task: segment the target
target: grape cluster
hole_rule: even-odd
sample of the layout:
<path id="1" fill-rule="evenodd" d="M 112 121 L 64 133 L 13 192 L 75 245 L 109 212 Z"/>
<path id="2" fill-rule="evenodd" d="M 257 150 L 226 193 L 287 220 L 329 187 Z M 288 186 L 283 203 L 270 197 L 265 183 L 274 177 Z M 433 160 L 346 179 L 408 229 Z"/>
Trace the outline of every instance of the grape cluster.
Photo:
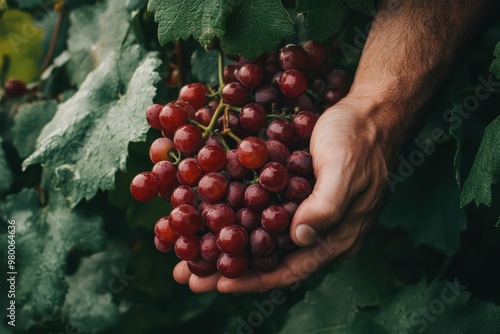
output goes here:
<path id="1" fill-rule="evenodd" d="M 197 276 L 208 276 L 217 270 L 225 277 L 238 278 L 250 267 L 260 271 L 272 271 L 278 264 L 280 258 L 295 248 L 289 234 L 290 224 L 298 205 L 311 194 L 315 181 L 311 156 L 308 151 L 310 137 L 320 113 L 346 95 L 350 86 L 350 78 L 344 71 L 330 68 L 325 45 L 309 40 L 304 46 L 290 45 L 251 62 L 242 57 L 220 70 L 225 82 L 218 87 L 208 87 L 201 83 L 190 83 L 181 88 L 178 99 L 165 105 L 155 104 L 146 109 L 147 123 L 154 129 L 160 130 L 163 135 L 151 144 L 149 154 L 154 166 L 151 171 L 138 174 L 131 182 L 130 191 L 137 201 L 148 201 L 158 196 L 171 202 L 173 208 L 170 214 L 157 220 L 154 228 L 156 248 L 162 252 L 174 251 L 179 258 L 186 261 L 190 270 Z"/>

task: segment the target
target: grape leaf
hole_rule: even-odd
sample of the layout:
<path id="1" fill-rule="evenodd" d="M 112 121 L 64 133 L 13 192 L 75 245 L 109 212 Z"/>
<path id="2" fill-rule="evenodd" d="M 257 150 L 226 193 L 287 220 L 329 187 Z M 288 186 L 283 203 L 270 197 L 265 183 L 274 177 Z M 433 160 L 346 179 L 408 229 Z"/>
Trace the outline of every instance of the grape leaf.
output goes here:
<path id="1" fill-rule="evenodd" d="M 494 74 L 497 78 L 500 78 L 500 41 L 496 46 L 494 52 L 495 59 L 493 61 L 490 67 L 490 72 Z"/>
<path id="2" fill-rule="evenodd" d="M 90 199 L 100 190 L 113 189 L 116 170 L 125 170 L 128 142 L 145 140 L 148 127 L 144 117 L 144 110 L 152 101 L 156 94 L 155 85 L 161 80 L 156 71 L 160 64 L 157 53 L 146 53 L 139 45 L 127 44 L 117 48 L 109 47 L 104 50 L 108 55 L 103 56 L 97 68 L 88 75 L 77 93 L 60 105 L 52 121 L 45 126 L 38 140 L 37 150 L 23 162 L 23 168 L 40 162 L 44 168 L 44 186 L 53 181 L 73 208 L 83 198 Z M 128 14 L 119 0 L 109 2 L 109 7 L 115 10 L 106 18 L 110 21 L 123 19 Z"/>
<path id="3" fill-rule="evenodd" d="M 11 184 L 13 180 L 13 176 L 7 161 L 5 155 L 2 145 L 2 139 L 0 136 L 0 194 L 7 192 L 10 188 Z"/>
<path id="4" fill-rule="evenodd" d="M 24 104 L 19 110 L 14 119 L 14 123 L 12 130 L 13 143 L 17 150 L 21 158 L 26 158 L 35 151 L 36 143 L 37 139 L 45 125 L 51 120 L 55 113 L 58 105 L 53 101 L 40 101 L 32 104 Z"/>
<path id="5" fill-rule="evenodd" d="M 64 316 L 74 328 L 78 329 L 80 333 L 96 333 L 115 325 L 120 320 L 120 312 L 118 306 L 113 301 L 113 297 L 121 294 L 135 278 L 126 268 L 128 252 L 125 245 L 118 242 L 109 242 L 104 250 L 94 254 L 89 257 L 83 258 L 75 274 L 66 278 L 69 288 L 64 304 L 63 311 Z"/>
<path id="6" fill-rule="evenodd" d="M 57 192 L 50 192 L 48 206 L 41 206 L 39 197 L 35 190 L 24 189 L 20 193 L 8 196 L 2 206 L 2 215 L 5 220 L 15 220 L 16 234 L 16 270 L 18 274 L 18 288 L 16 296 L 18 323 L 28 327 L 35 321 L 44 319 L 50 315 L 54 315 L 63 304 L 68 287 L 65 277 L 65 269 L 68 255 L 71 250 L 90 253 L 98 251 L 103 246 L 104 234 L 101 217 L 89 213 L 89 209 L 77 208 L 72 212 L 64 205 L 64 201 Z"/>
<path id="7" fill-rule="evenodd" d="M 321 42 L 326 40 L 329 37 L 340 30 L 342 26 L 346 9 L 346 6 L 344 0 L 318 0 L 314 1 L 304 0 L 297 0 L 296 7 L 298 12 L 306 14 L 306 24 L 313 38 L 314 39 Z"/>
<path id="8" fill-rule="evenodd" d="M 498 148 L 500 141 L 500 117 L 497 117 L 485 130 L 479 149 L 468 177 L 463 186 L 461 197 L 461 205 L 462 207 L 474 200 L 477 206 L 482 204 L 490 207 L 492 200 L 492 194 L 491 185 L 497 183 L 500 179 L 500 152 Z"/>
<path id="9" fill-rule="evenodd" d="M 4 12 L 3 16 L 0 20 L 0 68 L 7 68 L 6 78 L 12 77 L 16 77 L 26 82 L 30 82 L 36 78 L 39 74 L 39 59 L 42 54 L 41 42 L 43 37 L 43 31 L 33 23 L 33 18 L 28 14 L 16 9 L 10 9 Z"/>
<path id="10" fill-rule="evenodd" d="M 321 284 L 314 289 L 307 292 L 305 298 L 290 309 L 288 318 L 279 334 L 310 333 L 351 334 L 377 333 L 384 334 L 411 334 L 422 333 L 425 329 L 429 333 L 497 333 L 500 325 L 500 308 L 491 303 L 470 300 L 470 294 L 457 282 L 441 282 L 435 281 L 428 285 L 424 280 L 414 285 L 398 286 L 389 279 L 387 269 L 376 265 L 370 265 L 369 258 L 379 264 L 384 262 L 380 252 L 374 249 L 364 250 L 358 257 L 338 265 L 334 272 L 327 275 Z M 374 297 L 367 304 L 366 297 L 370 295 Z"/>
<path id="11" fill-rule="evenodd" d="M 163 45 L 170 41 L 176 41 L 180 39 L 186 40 L 191 36 L 198 40 L 205 48 L 211 44 L 215 36 L 223 36 L 225 32 L 225 25 L 232 7 L 230 1 L 218 0 L 206 0 L 202 1 L 196 0 L 149 0 L 148 7 L 149 12 L 155 11 L 155 20 L 158 24 L 158 35 L 160 43 Z"/>
<path id="12" fill-rule="evenodd" d="M 227 26 L 226 33 L 221 40 L 221 46 L 223 51 L 227 54 L 235 55 L 239 53 L 252 60 L 265 52 L 272 51 L 282 39 L 291 39 L 294 35 L 293 21 L 279 0 L 264 1 L 250 0 L 242 0 L 240 6 L 234 9 L 229 18 Z"/>
<path id="13" fill-rule="evenodd" d="M 464 211 L 460 207 L 459 199 L 460 195 L 460 190 L 455 177 L 455 170 L 453 165 L 454 151 L 451 143 L 436 145 L 436 151 L 429 156 L 425 156 L 423 164 L 416 166 L 410 163 L 412 153 L 400 155 L 400 161 L 406 161 L 405 167 L 408 172 L 394 172 L 399 176 L 389 179 L 389 183 L 394 182 L 394 192 L 390 192 L 379 215 L 379 222 L 387 228 L 392 228 L 399 226 L 408 231 L 410 237 L 415 245 L 426 244 L 446 254 L 452 254 L 459 248 L 461 231 L 465 229 L 467 221 Z M 418 148 L 411 146 L 408 150 L 415 153 Z"/>
<path id="14" fill-rule="evenodd" d="M 375 10 L 375 5 L 373 0 L 345 0 L 346 5 L 352 9 L 359 11 L 367 15 L 373 15 Z"/>
<path id="15" fill-rule="evenodd" d="M 148 0 L 127 0 L 126 3 L 126 5 L 127 9 L 131 10 L 138 9 L 142 9 L 146 7 L 148 2 Z"/>

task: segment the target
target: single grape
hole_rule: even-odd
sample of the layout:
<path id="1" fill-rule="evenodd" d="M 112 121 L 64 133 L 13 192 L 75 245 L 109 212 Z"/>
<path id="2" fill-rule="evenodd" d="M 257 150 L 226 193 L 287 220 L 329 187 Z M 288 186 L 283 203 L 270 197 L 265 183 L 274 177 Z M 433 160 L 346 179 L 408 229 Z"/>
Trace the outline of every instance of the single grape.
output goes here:
<path id="1" fill-rule="evenodd" d="M 149 154 L 151 161 L 155 164 L 161 161 L 174 161 L 174 159 L 169 156 L 169 152 L 176 152 L 175 146 L 172 140 L 167 138 L 161 137 L 154 140 L 150 147 Z"/>
<path id="2" fill-rule="evenodd" d="M 223 174 L 217 173 L 208 173 L 201 178 L 198 184 L 198 188 L 197 189 L 199 197 L 204 201 L 210 203 L 215 203 L 223 198 L 227 188 L 228 183 L 226 179 Z"/>
<path id="3" fill-rule="evenodd" d="M 266 82 L 270 82 L 274 74 L 282 70 L 279 61 L 276 57 L 269 57 L 265 62 L 263 66 L 264 80 Z"/>
<path id="4" fill-rule="evenodd" d="M 225 102 L 230 105 L 235 106 L 242 106 L 246 104 L 249 98 L 249 90 L 240 83 L 238 82 L 232 82 L 226 85 L 225 85 L 222 91 L 222 97 Z"/>
<path id="5" fill-rule="evenodd" d="M 218 233 L 223 227 L 233 225 L 236 223 L 236 215 L 233 209 L 229 205 L 220 203 L 208 206 L 205 214 L 204 215 L 205 224 L 212 233 Z"/>
<path id="6" fill-rule="evenodd" d="M 238 71 L 238 66 L 235 62 L 224 67 L 224 71 L 223 75 L 224 83 L 227 84 L 237 81 L 234 74 L 237 69 Z"/>
<path id="7" fill-rule="evenodd" d="M 224 147 L 217 135 L 213 134 L 211 135 L 209 135 L 205 141 L 205 146 L 218 146 L 222 148 L 224 148 Z"/>
<path id="8" fill-rule="evenodd" d="M 204 126 L 208 126 L 209 125 L 211 120 L 214 113 L 214 112 L 211 108 L 207 107 L 203 107 L 199 109 L 198 109 L 195 114 L 194 120 Z"/>
<path id="9" fill-rule="evenodd" d="M 312 69 L 319 69 L 325 62 L 327 57 L 326 48 L 325 44 L 318 43 L 312 40 L 308 40 L 303 47 L 307 55 L 309 67 Z"/>
<path id="10" fill-rule="evenodd" d="M 188 114 L 185 110 L 185 105 L 174 102 L 169 103 L 163 107 L 159 115 L 159 120 L 162 127 L 164 129 L 171 132 L 175 132 L 179 127 L 187 123 L 188 118 Z"/>
<path id="11" fill-rule="evenodd" d="M 214 273 L 217 269 L 216 262 L 214 261 L 212 262 L 205 259 L 199 256 L 194 259 L 187 262 L 188 269 L 195 275 L 199 277 L 205 277 L 209 276 Z"/>
<path id="12" fill-rule="evenodd" d="M 175 179 L 175 183 L 173 185 L 169 185 L 160 187 L 159 194 L 158 192 L 159 197 L 166 201 L 170 201 L 174 190 L 179 186 L 181 185 L 179 181 Z"/>
<path id="13" fill-rule="evenodd" d="M 261 67 L 253 63 L 249 63 L 242 66 L 241 67 L 238 72 L 239 76 L 239 80 L 242 85 L 248 88 L 252 89 L 258 87 L 262 83 L 263 77 L 263 72 Z"/>
<path id="14" fill-rule="evenodd" d="M 248 231 L 251 231 L 256 228 L 260 226 L 260 215 L 258 214 L 254 211 L 246 207 L 239 209 L 236 215 L 237 223 L 242 226 Z"/>
<path id="15" fill-rule="evenodd" d="M 265 85 L 258 87 L 255 91 L 255 102 L 263 105 L 270 113 L 273 103 L 276 108 L 280 108 L 283 104 L 283 97 L 277 88 L 271 85 Z"/>
<path id="16" fill-rule="evenodd" d="M 279 254 L 276 250 L 269 255 L 267 257 L 261 258 L 256 257 L 252 259 L 251 266 L 256 270 L 262 272 L 270 272 L 272 271 L 278 266 L 279 262 Z"/>
<path id="17" fill-rule="evenodd" d="M 196 153 L 200 147 L 202 143 L 202 135 L 200 130 L 195 126 L 190 124 L 186 124 L 176 129 L 174 136 L 174 145 L 180 152 L 184 154 L 191 155 Z"/>
<path id="18" fill-rule="evenodd" d="M 310 138 L 315 125 L 317 121 L 315 114 L 310 111 L 301 111 L 295 115 L 293 119 L 293 125 L 296 136 L 301 139 L 308 139 Z"/>
<path id="19" fill-rule="evenodd" d="M 313 171 L 312 159 L 311 155 L 307 152 L 302 150 L 292 152 L 286 163 L 287 171 L 291 174 L 295 174 L 301 176 L 307 177 L 311 175 Z"/>
<path id="20" fill-rule="evenodd" d="M 252 184 L 246 189 L 244 198 L 245 202 L 245 205 L 252 210 L 258 212 L 262 212 L 269 204 L 271 200 L 270 193 L 259 184 Z"/>
<path id="21" fill-rule="evenodd" d="M 313 104 L 311 99 L 305 94 L 303 94 L 299 96 L 294 98 L 288 98 L 287 102 L 287 106 L 295 111 L 297 107 L 300 110 L 313 110 Z"/>
<path id="22" fill-rule="evenodd" d="M 154 239 L 154 243 L 157 250 L 163 253 L 166 253 L 172 251 L 174 247 L 174 245 L 162 241 L 158 238 L 155 235 Z"/>
<path id="23" fill-rule="evenodd" d="M 286 230 L 276 235 L 276 237 L 277 243 L 280 249 L 288 251 L 295 249 L 297 246 L 292 240 L 290 236 L 290 229 L 286 229 Z"/>
<path id="24" fill-rule="evenodd" d="M 248 136 L 248 132 L 242 127 L 239 116 L 239 113 L 231 111 L 230 113 L 229 111 L 229 121 L 226 125 L 227 128 L 231 129 L 234 134 L 240 138 L 244 138 Z M 218 119 L 217 123 L 220 130 L 223 131 L 224 129 L 224 116 L 222 116 Z"/>
<path id="25" fill-rule="evenodd" d="M 203 175 L 201 168 L 198 163 L 198 161 L 194 158 L 186 158 L 180 162 L 178 166 L 177 177 L 179 181 L 183 184 L 187 186 L 193 187 L 197 185 Z"/>
<path id="26" fill-rule="evenodd" d="M 296 203 L 292 202 L 287 202 L 283 204 L 283 206 L 287 211 L 289 214 L 289 215 L 291 219 L 294 215 L 298 207 L 298 205 Z"/>
<path id="27" fill-rule="evenodd" d="M 259 175 L 259 184 L 264 188 L 272 192 L 279 192 L 284 190 L 287 185 L 288 179 L 288 174 L 287 170 L 284 165 L 276 162 L 270 162 L 263 166 Z"/>
<path id="28" fill-rule="evenodd" d="M 146 111 L 146 119 L 150 127 L 154 129 L 160 130 L 164 129 L 163 128 L 160 122 L 159 117 L 160 113 L 164 106 L 160 104 L 154 104 L 150 106 L 149 106 Z"/>
<path id="29" fill-rule="evenodd" d="M 170 187 L 177 183 L 177 170 L 176 166 L 169 161 L 161 161 L 153 165 L 152 172 L 155 176 L 156 180 L 161 187 L 165 186 Z"/>
<path id="30" fill-rule="evenodd" d="M 202 83 L 189 83 L 181 88 L 179 95 L 179 99 L 189 103 L 195 110 L 197 110 L 204 107 L 207 102 L 206 94 L 208 94 L 208 90 L 206 86 Z"/>
<path id="31" fill-rule="evenodd" d="M 287 159 L 289 158 L 290 154 L 288 147 L 286 146 L 282 143 L 276 140 L 269 140 L 265 142 L 268 149 L 268 157 L 267 162 L 277 162 L 282 164 L 286 164 Z"/>
<path id="32" fill-rule="evenodd" d="M 312 191 L 312 188 L 308 180 L 300 176 L 291 176 L 285 192 L 285 196 L 289 199 L 293 201 L 300 202 L 302 201 L 310 195 Z"/>
<path id="33" fill-rule="evenodd" d="M 248 268 L 249 261 L 246 253 L 242 252 L 237 254 L 228 254 L 222 253 L 219 258 L 217 262 L 217 268 L 220 274 L 221 274 L 225 277 L 233 279 L 237 278 L 241 276 L 245 273 Z"/>
<path id="34" fill-rule="evenodd" d="M 130 191 L 132 195 L 137 201 L 144 202 L 151 200 L 157 196 L 160 189 L 160 186 L 156 180 L 156 178 L 152 172 L 144 172 L 135 176 L 131 183 L 130 187 Z"/>
<path id="35" fill-rule="evenodd" d="M 254 256 L 258 258 L 264 258 L 268 256 L 275 250 L 276 246 L 276 242 L 273 236 L 267 231 L 263 227 L 258 227 L 250 233 L 249 240 L 249 247 Z"/>
<path id="36" fill-rule="evenodd" d="M 221 252 L 218 246 L 217 245 L 217 235 L 209 232 L 204 235 L 203 236 L 200 240 L 200 255 L 205 259 L 209 261 L 217 261 L 218 257 L 220 256 Z"/>
<path id="37" fill-rule="evenodd" d="M 224 198 L 225 202 L 230 206 L 236 211 L 245 206 L 244 198 L 245 190 L 246 192 L 246 187 L 243 183 L 234 181 L 230 183 L 227 187 L 226 194 L 225 192 Z"/>
<path id="38" fill-rule="evenodd" d="M 291 123 L 285 120 L 281 119 L 277 119 L 270 123 L 267 129 L 267 134 L 268 140 L 276 140 L 282 143 L 287 146 L 291 145 L 293 141 L 294 135 L 294 131 L 293 127 Z"/>
<path id="39" fill-rule="evenodd" d="M 217 245 L 221 252 L 229 254 L 234 254 L 242 252 L 245 248 L 248 242 L 248 235 L 246 231 L 242 226 L 236 225 L 232 225 L 230 226 L 226 226 L 221 229 L 218 234 L 217 241 Z"/>
<path id="40" fill-rule="evenodd" d="M 257 132 L 266 126 L 266 112 L 265 108 L 261 105 L 257 103 L 252 103 L 243 107 L 240 113 L 240 121 L 243 128 L 250 132 Z"/>
<path id="41" fill-rule="evenodd" d="M 155 223 L 154 230 L 155 236 L 163 242 L 173 245 L 175 242 L 179 237 L 180 236 L 171 229 L 170 224 L 169 216 L 166 216 L 161 218 Z"/>
<path id="42" fill-rule="evenodd" d="M 308 65 L 308 55 L 304 49 L 300 46 L 292 44 L 288 44 L 283 48 L 281 49 L 279 61 L 281 66 L 285 71 L 288 70 L 293 69 L 297 70 L 302 71 L 306 69 Z"/>
<path id="43" fill-rule="evenodd" d="M 264 229 L 271 233 L 279 233 L 287 229 L 290 225 L 290 217 L 287 210 L 281 206 L 277 205 L 271 205 L 264 210 L 261 215 L 261 223 Z"/>
<path id="44" fill-rule="evenodd" d="M 346 95 L 349 92 L 351 84 L 351 79 L 349 75 L 344 70 L 336 69 L 328 73 L 327 78 L 327 83 L 329 87 L 335 88 L 340 91 L 342 92 L 342 97 Z"/>
<path id="45" fill-rule="evenodd" d="M 226 152 L 222 147 L 218 146 L 205 146 L 200 149 L 197 155 L 198 163 L 204 173 L 215 172 L 219 171 L 226 165 L 227 159 Z"/>
<path id="46" fill-rule="evenodd" d="M 177 187 L 173 192 L 170 199 L 173 208 L 177 207 L 183 204 L 187 204 L 194 207 L 197 207 L 197 194 L 192 188 L 185 185 L 180 185 L 182 186 Z"/>
<path id="47" fill-rule="evenodd" d="M 304 74 L 294 69 L 290 69 L 285 71 L 284 71 L 280 78 L 279 87 L 282 93 L 286 96 L 292 98 L 297 97 L 305 93 L 307 88 L 307 80 Z"/>
<path id="48" fill-rule="evenodd" d="M 202 219 L 201 215 L 198 210 L 194 207 L 186 204 L 182 204 L 175 208 L 171 211 L 169 216 L 170 226 L 174 232 L 182 236 L 188 235 L 192 235 L 198 232 L 202 225 Z"/>
<path id="49" fill-rule="evenodd" d="M 242 165 L 248 168 L 253 169 L 263 166 L 267 159 L 268 153 L 267 147 L 264 141 L 257 137 L 247 137 L 239 144 L 238 149 L 238 158 Z"/>
<path id="50" fill-rule="evenodd" d="M 325 109 L 331 106 L 336 104 L 338 102 L 343 98 L 343 93 L 338 89 L 334 87 L 329 87 L 322 91 L 322 92 L 320 96 L 320 99 L 325 108 Z"/>
<path id="51" fill-rule="evenodd" d="M 161 132 L 163 137 L 167 138 L 171 140 L 173 140 L 174 134 L 174 132 L 171 132 L 164 129 L 162 129 Z"/>
<path id="52" fill-rule="evenodd" d="M 240 179 L 244 177 L 249 171 L 249 169 L 241 164 L 241 163 L 238 158 L 238 152 L 235 148 L 231 150 L 226 153 L 227 158 L 227 162 L 225 168 L 225 170 L 230 177 L 230 178 L 235 179 Z"/>
<path id="53" fill-rule="evenodd" d="M 316 93 L 320 95 L 327 87 L 327 85 L 325 81 L 319 78 L 315 78 L 317 79 L 312 80 L 310 87 Z"/>
<path id="54" fill-rule="evenodd" d="M 175 243 L 174 249 L 175 253 L 179 259 L 188 261 L 193 260 L 199 255 L 199 240 L 197 236 L 192 235 L 183 236 L 179 237 Z"/>

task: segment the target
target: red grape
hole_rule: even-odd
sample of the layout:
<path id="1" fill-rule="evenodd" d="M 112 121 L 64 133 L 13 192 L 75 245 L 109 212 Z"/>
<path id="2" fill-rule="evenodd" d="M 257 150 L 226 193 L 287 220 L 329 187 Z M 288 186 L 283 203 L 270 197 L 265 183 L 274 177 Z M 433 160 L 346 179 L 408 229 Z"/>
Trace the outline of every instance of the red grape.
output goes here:
<path id="1" fill-rule="evenodd" d="M 283 190 L 287 186 L 288 178 L 288 173 L 286 168 L 282 164 L 275 162 L 270 162 L 265 165 L 261 170 L 259 177 L 259 182 L 262 187 L 272 192 L 279 192 Z"/>
<path id="2" fill-rule="evenodd" d="M 225 168 L 225 170 L 229 176 L 233 179 L 240 179 L 244 177 L 249 171 L 249 169 L 241 164 L 241 163 L 238 158 L 238 151 L 235 149 L 233 149 L 227 152 L 227 162 Z"/>
<path id="3" fill-rule="evenodd" d="M 220 256 L 221 252 L 218 246 L 217 245 L 217 235 L 209 232 L 204 235 L 203 236 L 200 240 L 199 249 L 200 247 L 200 255 L 205 259 L 209 261 L 217 261 L 218 257 Z"/>
<path id="4" fill-rule="evenodd" d="M 279 85 L 280 90 L 285 96 L 293 98 L 304 94 L 307 88 L 307 80 L 304 74 L 294 69 L 291 69 L 284 71 L 280 78 Z"/>
<path id="5" fill-rule="evenodd" d="M 285 230 L 289 227 L 290 223 L 290 217 L 287 210 L 281 206 L 275 205 L 271 205 L 262 212 L 261 217 L 261 223 L 264 229 L 271 233 L 277 233 L 281 232 Z"/>
<path id="6" fill-rule="evenodd" d="M 217 269 L 216 262 L 214 261 L 212 262 L 205 259 L 199 256 L 194 259 L 189 261 L 187 261 L 187 265 L 190 271 L 195 275 L 199 277 L 205 277 L 209 276 L 214 273 Z"/>
<path id="7" fill-rule="evenodd" d="M 257 103 L 251 103 L 242 108 L 240 115 L 240 121 L 243 128 L 250 132 L 257 132 L 261 129 L 265 127 L 266 123 L 266 111 L 263 106 Z"/>
<path id="8" fill-rule="evenodd" d="M 266 208 L 269 204 L 271 199 L 270 193 L 259 184 L 254 184 L 249 186 L 245 192 L 244 200 L 247 207 L 257 212 L 260 212 Z"/>
<path id="9" fill-rule="evenodd" d="M 170 200 L 173 208 L 177 207 L 183 204 L 187 204 L 191 206 L 196 207 L 197 205 L 197 194 L 192 188 L 185 185 L 180 185 L 182 186 L 177 187 L 173 192 Z"/>
<path id="10" fill-rule="evenodd" d="M 276 248 L 276 242 L 273 236 L 267 231 L 263 227 L 258 227 L 250 233 L 249 240 L 249 245 L 250 249 L 255 257 L 262 258 L 269 256 Z"/>
<path id="11" fill-rule="evenodd" d="M 174 232 L 170 226 L 169 216 L 167 216 L 159 219 L 156 223 L 154 227 L 154 230 L 155 236 L 163 242 L 173 245 L 178 238 L 180 238 L 178 234 Z"/>
<path id="12" fill-rule="evenodd" d="M 224 197 L 225 202 L 230 206 L 236 211 L 245 206 L 244 198 L 245 190 L 246 192 L 246 187 L 243 183 L 239 182 L 231 182 L 228 186 L 225 194 Z"/>
<path id="13" fill-rule="evenodd" d="M 223 198 L 227 188 L 227 180 L 222 174 L 218 173 L 208 173 L 201 178 L 198 184 L 198 188 L 197 189 L 199 197 L 204 201 L 210 203 L 215 203 Z"/>
<path id="14" fill-rule="evenodd" d="M 267 162 L 277 162 L 283 164 L 285 164 L 290 154 L 288 147 L 286 146 L 282 143 L 276 140 L 269 140 L 265 142 L 268 149 L 268 157 Z"/>
<path id="15" fill-rule="evenodd" d="M 180 182 L 185 185 L 192 187 L 196 186 L 202 177 L 203 173 L 199 165 L 197 160 L 193 158 L 186 158 L 180 162 L 178 166 L 177 177 Z"/>
<path id="16" fill-rule="evenodd" d="M 160 161 L 153 166 L 152 172 L 155 176 L 156 180 L 161 187 L 168 186 L 166 187 L 171 187 L 177 183 L 177 170 L 176 166 L 169 161 Z"/>
<path id="17" fill-rule="evenodd" d="M 179 237 L 175 243 L 174 249 L 175 253 L 179 258 L 179 259 L 188 261 L 189 260 L 194 260 L 199 254 L 199 241 L 198 237 L 192 235 L 183 236 Z"/>
<path id="18" fill-rule="evenodd" d="M 238 73 L 239 77 L 239 82 L 246 87 L 251 89 L 255 88 L 261 84 L 263 79 L 263 72 L 261 67 L 253 63 L 249 63 L 244 65 L 240 68 Z"/>
<path id="19" fill-rule="evenodd" d="M 155 235 L 154 239 L 154 243 L 157 250 L 161 252 L 166 253 L 172 251 L 174 246 L 173 244 L 170 244 L 162 241 L 158 238 Z"/>
<path id="20" fill-rule="evenodd" d="M 292 176 L 289 178 L 289 182 L 286 189 L 285 196 L 290 200 L 299 202 L 303 200 L 309 196 L 312 192 L 312 188 L 309 182 L 304 178 L 300 176 Z"/>
<path id="21" fill-rule="evenodd" d="M 242 252 L 245 248 L 247 244 L 248 240 L 248 235 L 246 231 L 242 226 L 236 225 L 232 225 L 230 226 L 226 226 L 221 229 L 218 234 L 217 241 L 217 245 L 221 251 L 221 252 L 229 254 L 234 254 Z"/>
<path id="22" fill-rule="evenodd" d="M 326 47 L 324 44 L 318 43 L 312 40 L 310 40 L 305 43 L 303 47 L 307 55 L 309 67 L 312 69 L 318 69 L 325 63 L 327 54 L 326 53 Z"/>
<path id="23" fill-rule="evenodd" d="M 191 155 L 196 153 L 200 147 L 202 143 L 202 135 L 200 130 L 195 126 L 190 124 L 186 124 L 176 129 L 174 136 L 174 145 L 180 152 L 184 154 Z"/>
<path id="24" fill-rule="evenodd" d="M 238 158 L 242 165 L 248 168 L 252 169 L 261 167 L 265 163 L 267 159 L 268 153 L 267 147 L 264 141 L 257 137 L 247 137 L 239 144 L 238 149 Z"/>
<path id="25" fill-rule="evenodd" d="M 284 70 L 294 69 L 302 71 L 306 69 L 308 65 L 308 55 L 304 49 L 300 46 L 292 44 L 288 44 L 282 49 L 281 49 L 279 61 L 281 66 Z"/>
<path id="26" fill-rule="evenodd" d="M 156 178 L 152 172 L 144 172 L 135 176 L 130 185 L 130 190 L 132 195 L 137 201 L 144 202 L 151 200 L 157 196 L 160 189 L 160 186 L 156 180 Z"/>
<path id="27" fill-rule="evenodd" d="M 226 165 L 227 159 L 226 152 L 222 147 L 218 146 L 205 146 L 200 149 L 197 155 L 198 163 L 204 173 L 215 172 L 219 171 Z"/>
<path id="28" fill-rule="evenodd" d="M 246 207 L 239 209 L 236 216 L 237 220 L 237 223 L 242 226 L 248 231 L 250 231 L 260 226 L 260 215 L 258 214 L 254 211 Z"/>
<path id="29" fill-rule="evenodd" d="M 225 277 L 233 279 L 237 278 L 241 276 L 245 273 L 248 268 L 249 261 L 248 260 L 248 256 L 244 252 L 236 254 L 228 254 L 222 253 L 219 258 L 217 262 L 217 268 L 220 273 Z"/>
<path id="30" fill-rule="evenodd" d="M 256 257 L 252 259 L 252 263 L 251 264 L 254 269 L 258 271 L 265 272 L 269 272 L 273 270 L 278 266 L 279 260 L 279 254 L 276 250 L 266 257 L 262 258 L 260 258 Z"/>
<path id="31" fill-rule="evenodd" d="M 160 113 L 164 106 L 160 104 L 154 104 L 150 106 L 149 106 L 146 111 L 146 119 L 151 128 L 159 130 L 162 130 L 163 128 L 160 122 L 159 117 Z"/>
<path id="32" fill-rule="evenodd" d="M 293 152 L 288 159 L 286 165 L 287 169 L 290 174 L 294 174 L 306 177 L 311 175 L 313 171 L 312 159 L 311 155 L 307 152 L 302 150 L 298 150 Z"/>
<path id="33" fill-rule="evenodd" d="M 308 111 L 301 111 L 294 116 L 293 121 L 293 125 L 295 132 L 296 136 L 301 139 L 308 139 L 310 138 L 315 125 L 317 120 L 316 116 L 312 112 Z"/>
<path id="34" fill-rule="evenodd" d="M 188 114 L 185 110 L 185 106 L 175 101 L 164 106 L 159 115 L 159 120 L 163 129 L 171 132 L 175 132 L 179 127 L 187 123 Z"/>
<path id="35" fill-rule="evenodd" d="M 207 102 L 206 96 L 208 93 L 208 89 L 204 84 L 200 83 L 189 83 L 181 88 L 179 95 L 179 99 L 187 102 L 196 110 L 200 109 L 200 108 L 204 107 Z"/>
<path id="36" fill-rule="evenodd" d="M 236 223 L 236 215 L 233 209 L 229 205 L 225 204 L 213 204 L 208 207 L 204 216 L 206 226 L 208 227 L 210 231 L 214 233 L 218 233 L 223 227 L 233 225 Z"/>
<path id="37" fill-rule="evenodd" d="M 222 97 L 225 102 L 230 105 L 235 106 L 242 106 L 248 102 L 249 96 L 249 90 L 240 83 L 238 82 L 233 82 L 224 86 L 222 93 Z"/>
<path id="38" fill-rule="evenodd" d="M 270 123 L 267 129 L 267 135 L 268 139 L 276 140 L 282 143 L 287 146 L 291 145 L 293 141 L 294 135 L 294 130 L 292 124 L 285 120 L 281 119 L 277 119 Z"/>
<path id="39" fill-rule="evenodd" d="M 198 210 L 194 207 L 186 204 L 182 204 L 172 210 L 169 216 L 170 226 L 174 232 L 180 235 L 192 235 L 198 232 L 202 225 L 202 219 L 201 215 Z"/>
<path id="40" fill-rule="evenodd" d="M 154 140 L 150 147 L 149 155 L 152 162 L 156 164 L 161 161 L 173 161 L 174 159 L 169 156 L 169 151 L 175 152 L 176 150 L 174 143 L 168 138 L 161 137 Z"/>

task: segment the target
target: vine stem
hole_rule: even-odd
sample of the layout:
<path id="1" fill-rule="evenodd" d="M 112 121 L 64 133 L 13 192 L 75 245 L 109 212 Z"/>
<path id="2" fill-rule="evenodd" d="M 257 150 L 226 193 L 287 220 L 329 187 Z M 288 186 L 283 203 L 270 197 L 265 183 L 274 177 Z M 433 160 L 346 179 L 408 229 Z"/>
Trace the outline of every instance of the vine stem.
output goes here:
<path id="1" fill-rule="evenodd" d="M 61 7 L 58 17 L 57 22 L 52 35 L 47 53 L 44 60 L 42 67 L 42 71 L 46 70 L 49 66 L 51 62 L 53 54 L 54 54 L 57 43 L 65 16 L 65 12 L 64 7 Z"/>
<path id="2" fill-rule="evenodd" d="M 223 102 L 220 102 L 219 105 L 214 113 L 210 122 L 208 126 L 206 126 L 204 131 L 202 135 L 203 139 L 206 139 L 210 133 L 214 130 L 217 120 L 221 115 L 224 111 L 226 106 Z"/>

